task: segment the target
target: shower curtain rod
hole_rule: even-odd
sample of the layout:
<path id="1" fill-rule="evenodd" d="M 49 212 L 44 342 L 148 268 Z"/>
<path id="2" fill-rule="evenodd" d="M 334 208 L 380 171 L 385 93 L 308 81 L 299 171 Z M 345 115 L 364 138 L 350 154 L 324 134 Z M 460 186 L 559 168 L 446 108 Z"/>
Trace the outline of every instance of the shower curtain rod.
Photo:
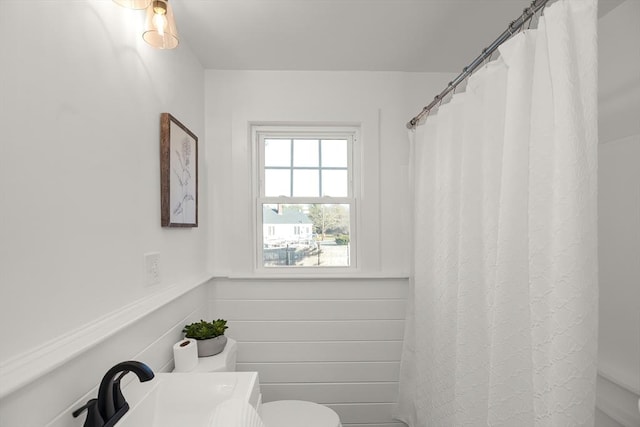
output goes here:
<path id="1" fill-rule="evenodd" d="M 428 114 L 430 110 L 438 104 L 463 81 L 497 49 L 500 45 L 506 41 L 551 0 L 533 0 L 530 6 L 524 10 L 519 18 L 511 22 L 506 30 L 477 57 L 467 66 L 463 68 L 462 72 L 452 81 L 448 84 L 446 88 L 438 95 L 434 99 L 430 104 L 424 107 L 420 113 L 409 121 L 406 125 L 408 129 L 413 129 L 424 116 Z"/>

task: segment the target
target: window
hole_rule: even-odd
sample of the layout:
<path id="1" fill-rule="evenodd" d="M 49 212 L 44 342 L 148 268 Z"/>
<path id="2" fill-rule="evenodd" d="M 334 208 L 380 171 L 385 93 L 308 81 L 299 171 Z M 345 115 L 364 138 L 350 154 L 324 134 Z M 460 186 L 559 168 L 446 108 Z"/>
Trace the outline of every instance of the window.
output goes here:
<path id="1" fill-rule="evenodd" d="M 258 160 L 258 181 L 256 185 L 257 242 L 258 268 L 317 268 L 322 267 L 355 268 L 355 237 L 356 199 L 354 180 L 354 152 L 358 133 L 356 128 L 342 128 L 276 127 L 256 126 L 253 132 Z"/>

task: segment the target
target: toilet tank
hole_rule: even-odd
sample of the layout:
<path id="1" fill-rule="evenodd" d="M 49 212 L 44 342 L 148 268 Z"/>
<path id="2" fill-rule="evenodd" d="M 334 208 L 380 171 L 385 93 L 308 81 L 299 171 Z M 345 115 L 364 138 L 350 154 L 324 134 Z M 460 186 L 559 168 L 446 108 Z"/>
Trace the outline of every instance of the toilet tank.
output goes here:
<path id="1" fill-rule="evenodd" d="M 198 364 L 192 372 L 233 372 L 236 370 L 237 352 L 237 345 L 236 341 L 230 338 L 227 338 L 227 342 L 222 352 L 214 356 L 202 357 L 198 358 Z"/>

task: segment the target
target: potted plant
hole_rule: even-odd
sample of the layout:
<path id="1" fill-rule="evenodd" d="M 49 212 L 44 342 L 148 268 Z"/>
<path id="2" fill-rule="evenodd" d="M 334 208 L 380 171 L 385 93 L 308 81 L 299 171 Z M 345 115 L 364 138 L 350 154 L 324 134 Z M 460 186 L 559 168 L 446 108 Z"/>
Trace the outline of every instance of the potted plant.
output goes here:
<path id="1" fill-rule="evenodd" d="M 226 326 L 227 321 L 223 319 L 218 319 L 214 321 L 208 322 L 203 320 L 186 325 L 183 330 L 185 334 L 186 338 L 190 338 L 195 339 L 197 343 L 198 357 L 203 357 L 215 355 L 223 351 L 227 341 L 227 339 L 224 333 L 228 326 Z"/>

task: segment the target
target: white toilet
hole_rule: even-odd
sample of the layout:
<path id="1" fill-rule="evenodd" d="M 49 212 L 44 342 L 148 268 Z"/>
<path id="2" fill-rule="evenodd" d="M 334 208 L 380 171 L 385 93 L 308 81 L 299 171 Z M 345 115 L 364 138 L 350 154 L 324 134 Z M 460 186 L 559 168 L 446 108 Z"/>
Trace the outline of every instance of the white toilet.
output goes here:
<path id="1" fill-rule="evenodd" d="M 282 400 L 261 404 L 258 412 L 265 427 L 342 427 L 336 412 L 326 406 L 311 402 L 295 400 Z M 235 340 L 228 338 L 227 343 L 223 351 L 216 356 L 198 358 L 198 364 L 192 372 L 231 372 L 236 370 L 237 352 L 237 344 Z"/>

